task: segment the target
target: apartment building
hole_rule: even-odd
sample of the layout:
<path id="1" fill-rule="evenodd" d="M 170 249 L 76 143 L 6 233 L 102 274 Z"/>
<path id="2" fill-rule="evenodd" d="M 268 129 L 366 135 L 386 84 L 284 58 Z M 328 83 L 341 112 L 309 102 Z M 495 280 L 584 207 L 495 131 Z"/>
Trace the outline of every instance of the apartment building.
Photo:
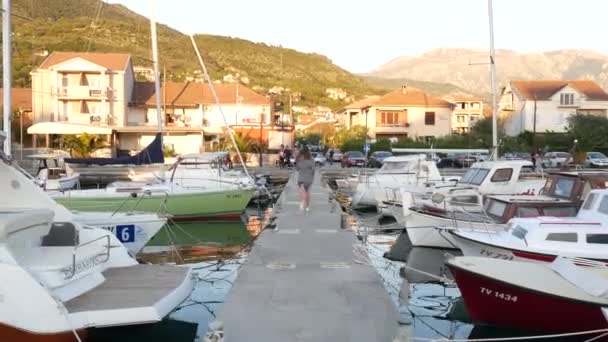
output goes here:
<path id="1" fill-rule="evenodd" d="M 499 103 L 498 110 L 506 135 L 515 136 L 525 131 L 548 132 L 566 132 L 568 124 L 568 118 L 572 115 L 579 113 L 606 116 L 608 111 L 608 95 L 596 82 L 589 80 L 513 80 L 503 89 Z"/>

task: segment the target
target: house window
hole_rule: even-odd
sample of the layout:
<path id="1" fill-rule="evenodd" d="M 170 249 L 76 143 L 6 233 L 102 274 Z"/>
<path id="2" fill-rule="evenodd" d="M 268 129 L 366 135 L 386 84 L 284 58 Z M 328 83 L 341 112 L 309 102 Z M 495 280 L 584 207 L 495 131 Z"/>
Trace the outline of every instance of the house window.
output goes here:
<path id="1" fill-rule="evenodd" d="M 473 122 L 477 120 L 478 118 L 478 116 L 476 115 L 471 115 L 470 117 L 470 121 Z"/>
<path id="2" fill-rule="evenodd" d="M 477 111 L 480 107 L 480 104 L 477 102 L 473 102 L 472 104 L 471 102 L 471 108 L 473 109 L 477 109 Z"/>
<path id="3" fill-rule="evenodd" d="M 462 115 L 458 115 L 457 118 L 457 122 L 461 123 L 465 122 L 465 116 Z"/>
<path id="4" fill-rule="evenodd" d="M 435 112 L 425 112 L 425 125 L 435 125 Z"/>
<path id="5" fill-rule="evenodd" d="M 565 106 L 570 106 L 574 104 L 574 94 L 572 93 L 562 93 L 564 94 L 560 94 L 560 105 Z"/>
<path id="6" fill-rule="evenodd" d="M 79 86 L 88 86 L 89 84 L 86 74 L 82 73 L 81 72 L 80 82 Z"/>
<path id="7" fill-rule="evenodd" d="M 407 112 L 403 111 L 378 111 L 377 114 L 377 123 L 376 121 L 377 126 L 395 126 L 404 125 L 406 122 Z"/>
<path id="8" fill-rule="evenodd" d="M 69 85 L 69 78 L 67 74 L 63 74 L 62 77 L 62 87 L 68 87 Z"/>

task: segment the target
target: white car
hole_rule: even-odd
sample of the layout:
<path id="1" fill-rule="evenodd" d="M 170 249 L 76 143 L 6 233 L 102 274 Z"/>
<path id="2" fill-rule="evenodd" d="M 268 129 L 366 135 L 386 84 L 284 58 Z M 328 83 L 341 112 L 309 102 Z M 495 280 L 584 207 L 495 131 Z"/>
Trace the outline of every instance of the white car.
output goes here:
<path id="1" fill-rule="evenodd" d="M 562 166 L 567 164 L 570 158 L 570 154 L 565 152 L 549 152 L 545 153 L 541 160 L 542 168 L 558 168 Z"/>
<path id="2" fill-rule="evenodd" d="M 321 166 L 325 165 L 327 161 L 325 157 L 324 157 L 322 153 L 313 152 L 312 155 L 313 155 L 313 159 L 315 163 L 315 165 Z"/>
<path id="3" fill-rule="evenodd" d="M 606 157 L 603 153 L 597 152 L 587 152 L 586 155 L 585 166 L 595 168 L 603 168 L 608 167 L 608 157 Z"/>
<path id="4" fill-rule="evenodd" d="M 334 153 L 333 154 L 332 161 L 335 162 L 341 162 L 343 154 L 340 150 L 333 150 Z M 327 160 L 328 158 L 329 160 L 329 151 L 328 151 L 325 156 Z"/>

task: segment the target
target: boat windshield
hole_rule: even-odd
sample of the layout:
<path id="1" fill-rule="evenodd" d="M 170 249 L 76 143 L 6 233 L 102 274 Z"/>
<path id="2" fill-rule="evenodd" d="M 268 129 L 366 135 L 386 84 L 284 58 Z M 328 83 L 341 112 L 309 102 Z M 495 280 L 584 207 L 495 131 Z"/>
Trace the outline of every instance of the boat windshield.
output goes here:
<path id="1" fill-rule="evenodd" d="M 558 197 L 569 198 L 570 198 L 574 189 L 575 182 L 576 178 L 566 177 L 559 177 L 555 180 L 554 195 Z"/>
<path id="2" fill-rule="evenodd" d="M 502 218 L 504 214 L 507 207 L 507 203 L 495 200 L 496 199 L 491 199 L 486 203 L 485 208 L 485 210 L 488 215 L 493 216 L 497 218 Z"/>
<path id="3" fill-rule="evenodd" d="M 488 174 L 490 170 L 489 169 L 479 168 L 471 168 L 464 174 L 460 181 L 460 183 L 470 184 L 475 185 L 480 185 L 484 180 Z"/>
<path id="4" fill-rule="evenodd" d="M 416 170 L 412 170 L 413 163 L 411 162 L 403 162 L 405 161 L 397 162 L 387 162 L 385 161 L 382 167 L 378 172 L 379 173 L 387 174 L 404 173 L 410 173 L 415 171 Z"/>

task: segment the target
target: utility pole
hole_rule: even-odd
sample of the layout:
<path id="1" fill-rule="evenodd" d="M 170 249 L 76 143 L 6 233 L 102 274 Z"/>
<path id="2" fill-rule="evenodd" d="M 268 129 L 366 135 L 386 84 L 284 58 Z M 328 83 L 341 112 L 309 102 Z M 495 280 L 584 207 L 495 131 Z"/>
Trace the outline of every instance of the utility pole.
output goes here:
<path id="1" fill-rule="evenodd" d="M 2 25 L 2 38 L 3 42 L 2 46 L 3 54 L 3 117 L 3 128 L 6 134 L 4 148 L 5 155 L 10 156 L 11 154 L 11 144 L 12 140 L 11 135 L 11 124 L 12 102 L 12 58 L 11 15 L 11 0 L 3 0 Z"/>
<path id="2" fill-rule="evenodd" d="M 490 50 L 491 78 L 492 104 L 493 109 L 492 120 L 492 136 L 493 154 L 494 160 L 498 160 L 498 150 L 497 127 L 497 111 L 498 113 L 496 94 L 496 71 L 495 60 L 494 37 L 493 14 L 492 0 L 488 0 L 489 31 L 490 33 Z"/>
<path id="3" fill-rule="evenodd" d="M 537 149 L 536 129 L 537 119 L 537 97 L 535 93 L 534 95 L 534 104 L 533 123 L 533 153 L 536 153 Z"/>

